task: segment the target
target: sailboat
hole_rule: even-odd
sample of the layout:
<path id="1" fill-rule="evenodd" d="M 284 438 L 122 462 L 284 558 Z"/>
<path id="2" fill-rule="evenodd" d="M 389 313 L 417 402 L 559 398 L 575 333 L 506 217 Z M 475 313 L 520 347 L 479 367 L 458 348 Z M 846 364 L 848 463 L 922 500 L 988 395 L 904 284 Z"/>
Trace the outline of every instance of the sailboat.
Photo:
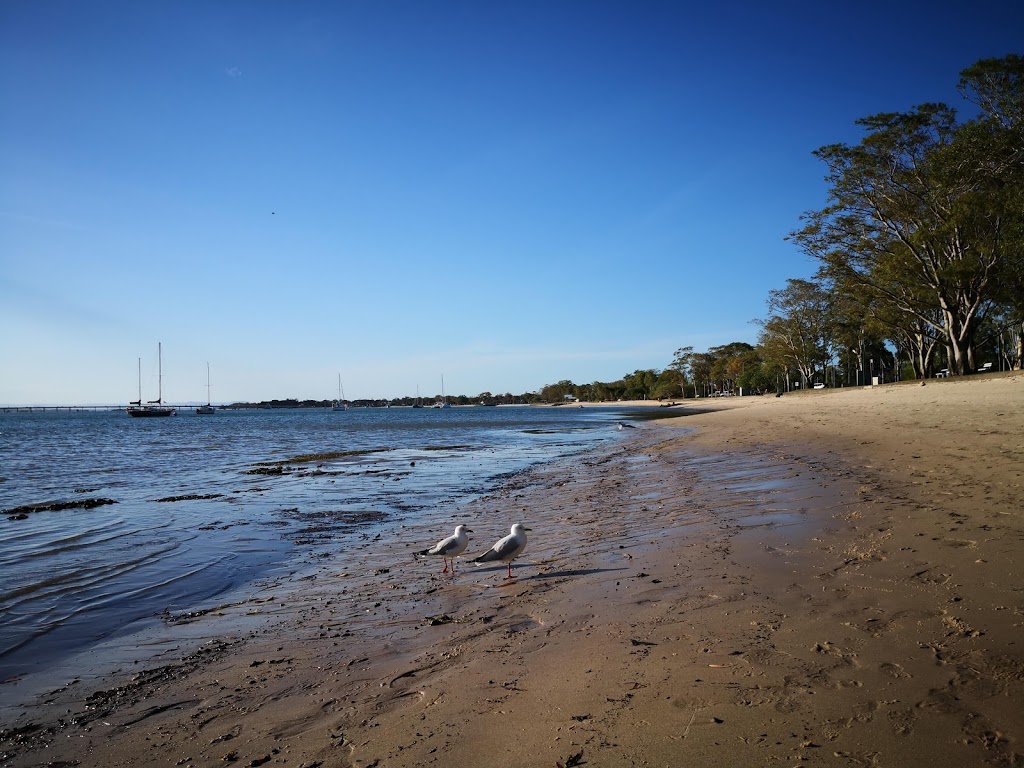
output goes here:
<path id="1" fill-rule="evenodd" d="M 338 380 L 338 399 L 332 402 L 332 411 L 344 411 L 348 410 L 348 405 L 345 401 L 344 396 L 343 387 L 341 383 L 341 378 L 339 373 Z"/>
<path id="2" fill-rule="evenodd" d="M 443 374 L 441 378 L 442 390 L 442 398 L 440 402 L 436 402 L 433 407 L 435 408 L 444 409 L 451 407 L 447 400 L 445 393 L 444 382 Z"/>
<path id="3" fill-rule="evenodd" d="M 207 404 L 196 408 L 196 415 L 210 415 L 215 414 L 215 408 L 211 405 L 210 388 L 210 378 L 209 363 L 207 363 L 208 379 L 207 387 L 208 393 L 208 400 Z"/>
<path id="4" fill-rule="evenodd" d="M 177 409 L 162 404 L 162 345 L 158 343 L 159 376 L 158 381 L 158 399 L 142 404 L 141 385 L 141 358 L 139 358 L 139 400 L 131 402 L 125 412 L 132 417 L 163 417 L 175 415 Z"/>
<path id="5" fill-rule="evenodd" d="M 422 408 L 424 407 L 422 403 L 420 398 L 418 384 L 417 386 L 417 395 L 416 402 L 412 406 L 412 408 Z"/>

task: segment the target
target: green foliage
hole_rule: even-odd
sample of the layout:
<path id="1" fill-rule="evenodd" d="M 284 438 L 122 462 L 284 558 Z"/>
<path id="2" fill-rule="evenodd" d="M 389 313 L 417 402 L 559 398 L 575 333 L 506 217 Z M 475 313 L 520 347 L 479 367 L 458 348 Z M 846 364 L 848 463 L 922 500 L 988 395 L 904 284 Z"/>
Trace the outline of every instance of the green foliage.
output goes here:
<path id="1" fill-rule="evenodd" d="M 814 152 L 828 167 L 829 201 L 825 208 L 803 215 L 804 227 L 790 235 L 803 251 L 821 262 L 819 277 L 841 291 L 841 299 L 870 305 L 869 317 L 886 328 L 889 340 L 912 360 L 918 375 L 925 375 L 938 342 L 943 345 L 952 370 L 963 374 L 974 366 L 976 335 L 986 315 L 999 305 L 1021 306 L 1024 283 L 1024 191 L 1024 64 L 1018 55 L 982 61 L 962 73 L 960 90 L 983 110 L 978 119 L 959 124 L 955 110 L 943 104 L 923 104 L 903 113 L 884 113 L 856 121 L 866 132 L 859 145 L 829 144 Z M 778 334 L 793 336 L 794 329 L 774 321 Z M 869 335 L 866 322 L 856 334 Z"/>

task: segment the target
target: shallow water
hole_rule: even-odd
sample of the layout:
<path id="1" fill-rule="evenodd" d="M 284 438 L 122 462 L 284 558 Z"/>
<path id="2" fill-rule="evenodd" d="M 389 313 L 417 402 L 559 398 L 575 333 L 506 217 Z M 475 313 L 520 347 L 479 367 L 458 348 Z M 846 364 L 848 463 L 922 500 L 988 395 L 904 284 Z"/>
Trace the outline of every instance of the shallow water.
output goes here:
<path id="1" fill-rule="evenodd" d="M 568 455 L 617 437 L 621 408 L 488 408 L 219 411 L 215 416 L 197 417 L 188 412 L 169 419 L 131 419 L 122 412 L 44 412 L 0 414 L 0 596 L 0 681 L 29 673 L 158 616 L 188 611 L 257 578 L 298 569 L 400 523 L 436 515 L 445 517 L 501 480 L 531 465 Z M 23 508 L 56 503 L 62 507 L 48 510 Z"/>

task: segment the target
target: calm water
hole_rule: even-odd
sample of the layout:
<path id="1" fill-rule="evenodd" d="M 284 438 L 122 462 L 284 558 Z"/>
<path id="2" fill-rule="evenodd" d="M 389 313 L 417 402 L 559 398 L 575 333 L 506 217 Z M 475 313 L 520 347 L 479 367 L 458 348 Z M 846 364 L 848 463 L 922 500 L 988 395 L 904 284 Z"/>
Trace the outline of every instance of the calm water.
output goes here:
<path id="1" fill-rule="evenodd" d="M 248 582 L 335 552 L 347 541 L 370 536 L 391 525 L 451 509 L 492 488 L 501 477 L 616 437 L 621 411 L 611 408 L 470 407 L 446 409 L 356 409 L 339 413 L 324 410 L 224 411 L 203 418 L 188 412 L 168 419 L 131 419 L 122 412 L 0 413 L 0 511 L 41 503 L 113 500 L 111 505 L 0 515 L 0 681 L 32 671 L 165 612 L 188 611 Z M 291 461 L 306 454 L 347 454 Z"/>

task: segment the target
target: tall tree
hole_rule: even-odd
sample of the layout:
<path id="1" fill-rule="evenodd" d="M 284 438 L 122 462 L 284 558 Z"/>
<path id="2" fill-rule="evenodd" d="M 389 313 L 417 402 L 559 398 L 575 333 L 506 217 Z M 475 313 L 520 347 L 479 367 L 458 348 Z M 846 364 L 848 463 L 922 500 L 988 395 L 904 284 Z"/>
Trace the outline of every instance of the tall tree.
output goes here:
<path id="1" fill-rule="evenodd" d="M 1012 54 L 1002 58 L 982 60 L 962 72 L 958 88 L 965 98 L 979 107 L 982 116 L 965 131 L 965 139 L 980 149 L 977 153 L 981 182 L 987 183 L 986 192 L 1001 216 L 1005 263 L 1001 275 L 997 294 L 1000 335 L 1006 336 L 1012 365 L 1019 368 L 1024 360 L 1024 237 L 1024 57 Z"/>
<path id="2" fill-rule="evenodd" d="M 769 291 L 768 303 L 769 318 L 756 321 L 763 327 L 758 337 L 765 359 L 779 364 L 787 370 L 796 369 L 806 383 L 812 380 L 816 371 L 834 357 L 829 294 L 820 282 L 797 279 L 789 279 L 786 288 Z"/>
<path id="3" fill-rule="evenodd" d="M 908 113 L 881 114 L 856 121 L 868 131 L 866 137 L 855 148 L 840 143 L 823 147 L 814 154 L 827 164 L 830 204 L 823 210 L 804 214 L 805 227 L 791 235 L 804 251 L 825 263 L 834 275 L 875 290 L 925 324 L 934 324 L 936 315 L 919 302 L 922 295 L 940 312 L 942 332 L 954 370 L 960 374 L 970 368 L 974 334 L 993 298 L 1002 261 L 1001 222 L 982 201 L 975 145 L 958 132 L 955 110 L 940 104 L 925 104 Z"/>
<path id="4" fill-rule="evenodd" d="M 676 373 L 678 377 L 680 386 L 684 397 L 686 396 L 687 387 L 692 380 L 691 365 L 694 353 L 693 345 L 681 347 L 675 351 L 673 361 L 669 364 L 668 369 Z"/>

